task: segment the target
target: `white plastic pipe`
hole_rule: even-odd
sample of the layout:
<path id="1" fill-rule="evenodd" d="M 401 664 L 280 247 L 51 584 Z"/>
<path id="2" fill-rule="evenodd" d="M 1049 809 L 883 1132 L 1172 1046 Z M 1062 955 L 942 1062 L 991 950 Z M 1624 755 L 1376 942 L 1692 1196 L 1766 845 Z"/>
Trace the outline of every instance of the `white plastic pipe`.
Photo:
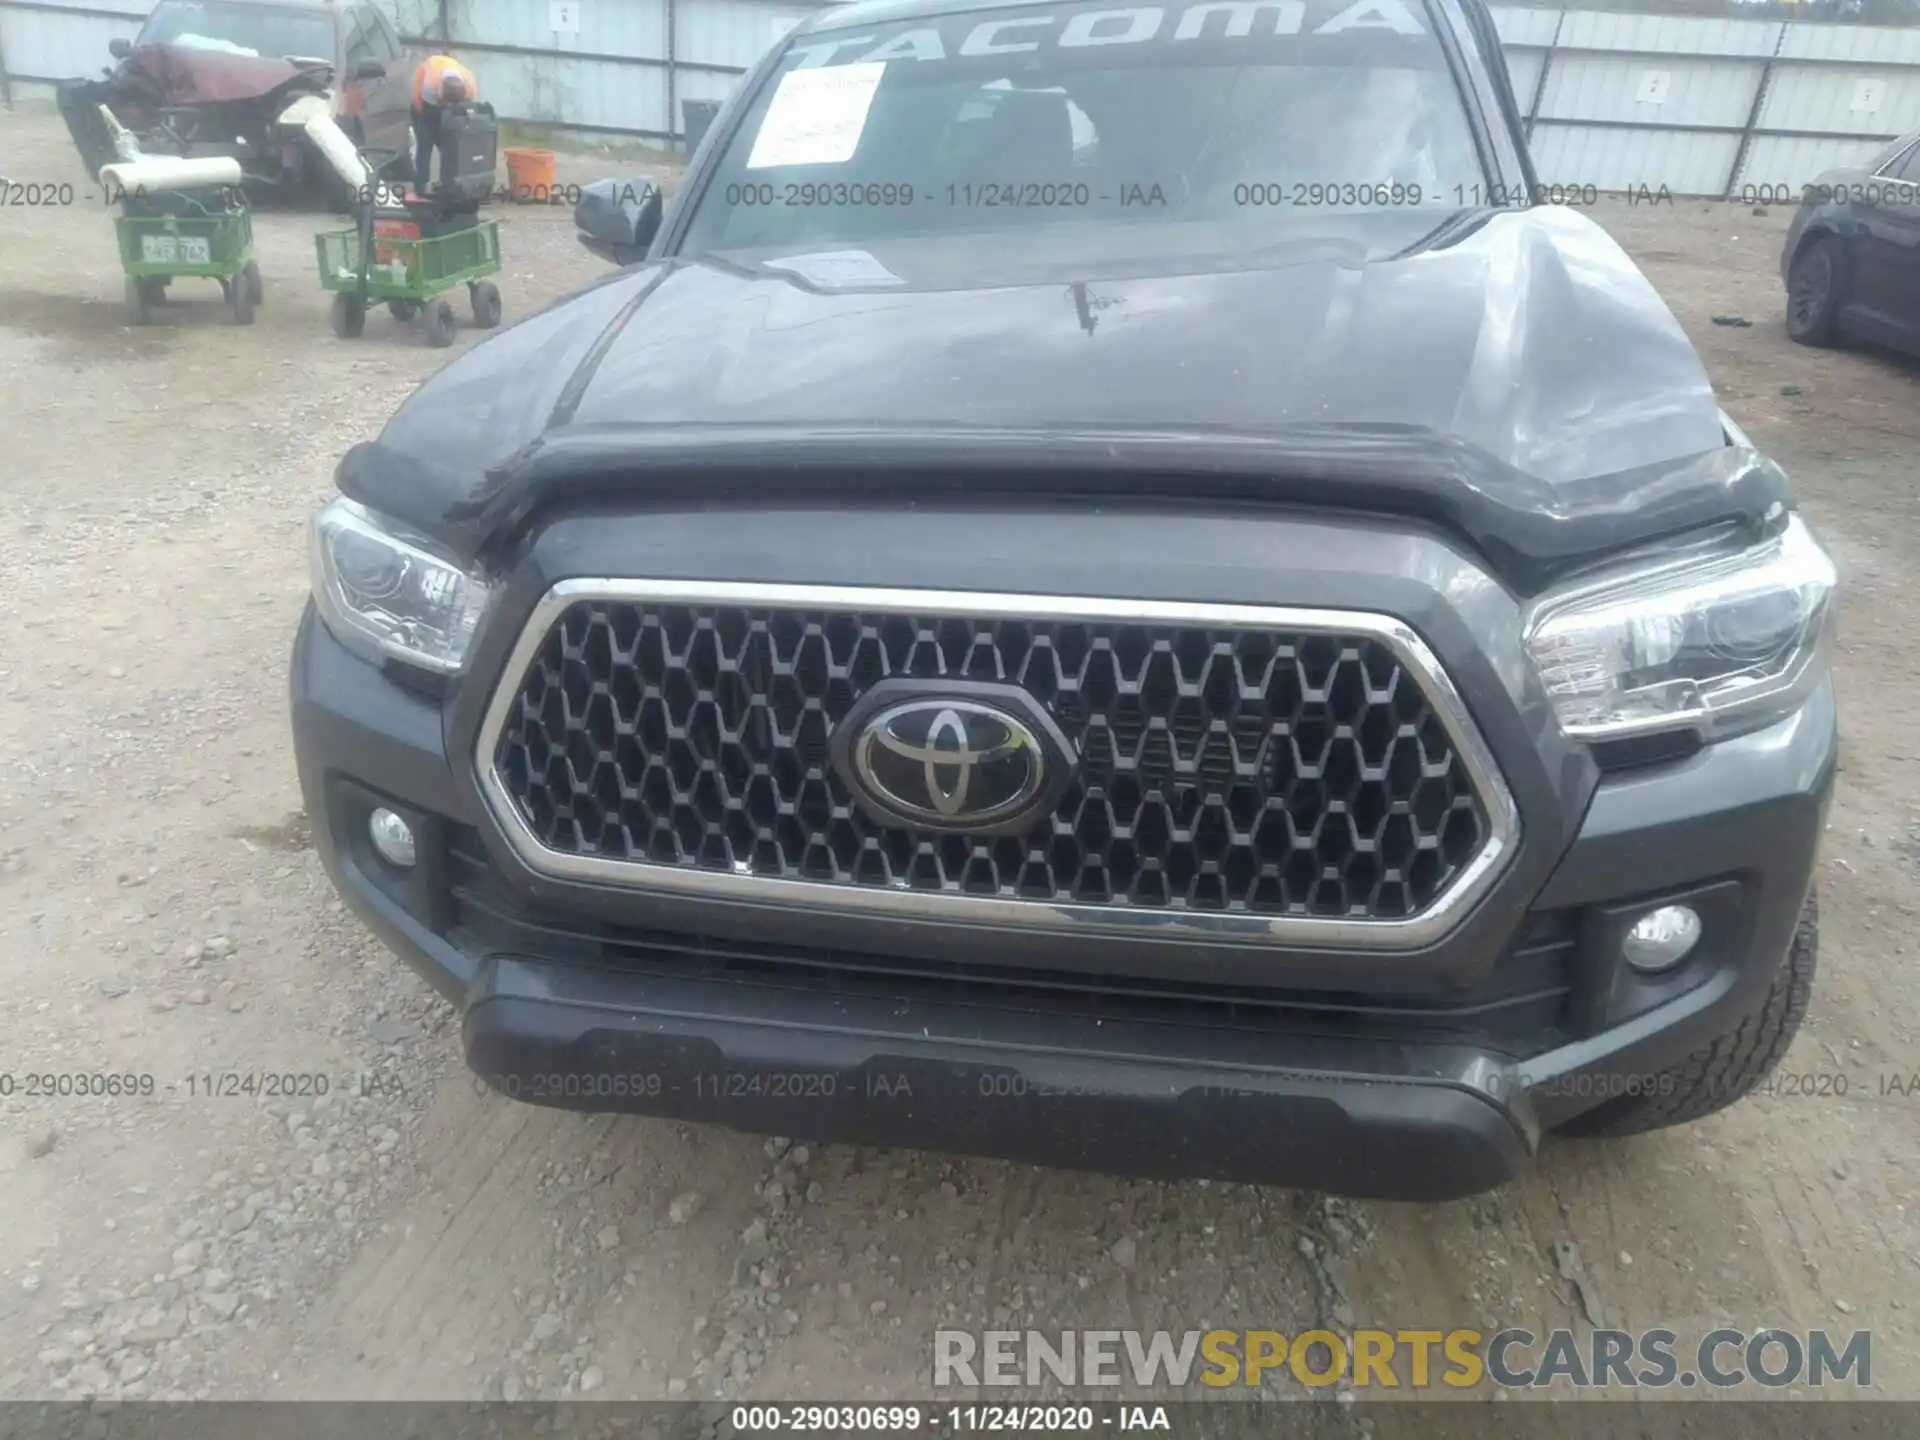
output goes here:
<path id="1" fill-rule="evenodd" d="M 289 107 L 280 118 L 283 123 L 299 123 L 315 146 L 350 189 L 357 194 L 364 195 L 370 185 L 377 183 L 373 172 L 360 155 L 352 141 L 334 120 L 326 103 L 321 97 L 309 96 Z"/>
<path id="2" fill-rule="evenodd" d="M 297 126 L 304 127 L 310 117 L 316 113 L 331 114 L 331 91 L 318 94 L 305 94 L 294 100 L 279 115 L 277 123 L 282 126 L 292 127 Z"/>
<path id="3" fill-rule="evenodd" d="M 239 186 L 244 176 L 239 161 L 231 157 L 188 158 L 167 156 L 145 156 L 135 160 L 111 163 L 101 168 L 99 180 L 110 193 L 150 193 L 163 190 L 181 190 Z"/>
<path id="4" fill-rule="evenodd" d="M 103 104 L 96 106 L 112 141 L 115 152 L 121 161 L 132 161 L 142 158 L 143 153 L 134 135 L 123 127 L 107 105 Z"/>
<path id="5" fill-rule="evenodd" d="M 323 108 L 304 117 L 303 128 L 319 150 L 349 187 L 357 192 L 371 181 L 371 173 L 350 139 Z"/>
<path id="6" fill-rule="evenodd" d="M 371 189 L 373 201 L 380 206 L 397 206 L 403 191 L 378 179 L 349 137 L 336 122 L 324 97 L 309 96 L 295 102 L 280 118 L 283 123 L 299 123 L 317 148 L 356 195 L 364 199 Z"/>

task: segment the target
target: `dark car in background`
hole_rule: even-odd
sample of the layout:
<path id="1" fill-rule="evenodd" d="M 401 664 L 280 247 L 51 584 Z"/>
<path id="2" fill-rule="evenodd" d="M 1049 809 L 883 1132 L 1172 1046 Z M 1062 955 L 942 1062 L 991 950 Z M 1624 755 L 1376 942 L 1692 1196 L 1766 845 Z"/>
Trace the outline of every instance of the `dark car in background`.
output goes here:
<path id="1" fill-rule="evenodd" d="M 1801 1023 L 1817 966 L 1813 870 L 1835 771 L 1834 570 L 1780 472 L 1724 415 L 1683 328 L 1619 245 L 1582 212 L 1540 203 L 1492 17 L 1481 0 L 1301 0 L 1113 7 L 1108 0 L 883 0 L 824 9 L 773 50 L 717 116 L 674 199 L 604 181 L 576 212 L 586 239 L 627 266 L 461 354 L 343 459 L 313 531 L 313 594 L 290 663 L 293 737 L 317 851 L 356 910 L 459 1010 L 468 1063 L 502 1093 L 545 1105 L 639 1111 L 805 1138 L 973 1152 L 1124 1172 L 1216 1176 L 1395 1198 L 1459 1197 L 1506 1181 L 1551 1133 L 1625 1134 L 1698 1119 L 1761 1086 Z"/>
<path id="2" fill-rule="evenodd" d="M 1827 171 L 1805 189 L 1782 254 L 1782 275 L 1787 294 L 1786 326 L 1790 337 L 1801 344 L 1830 345 L 1848 337 L 1874 341 L 1920 356 L 1920 131 L 1888 144 L 1864 165 Z"/>

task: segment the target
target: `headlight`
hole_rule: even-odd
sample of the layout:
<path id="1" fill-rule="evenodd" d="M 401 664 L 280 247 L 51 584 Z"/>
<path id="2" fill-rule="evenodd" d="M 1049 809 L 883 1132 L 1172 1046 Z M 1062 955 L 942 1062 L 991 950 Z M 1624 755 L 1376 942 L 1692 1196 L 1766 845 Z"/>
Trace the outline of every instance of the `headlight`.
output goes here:
<path id="1" fill-rule="evenodd" d="M 321 510 L 313 522 L 311 563 L 313 588 L 318 609 L 336 638 L 371 658 L 388 656 L 441 672 L 458 672 L 491 595 L 483 582 L 432 551 L 427 543 L 351 500 L 340 497 Z"/>
<path id="2" fill-rule="evenodd" d="M 1544 599 L 1528 621 L 1525 643 L 1566 732 L 1580 739 L 1607 739 L 1675 729 L 1696 729 L 1709 739 L 1787 712 L 1819 681 L 1833 633 L 1836 573 L 1831 560 L 1796 514 L 1779 534 L 1755 547 L 1648 565 Z"/>

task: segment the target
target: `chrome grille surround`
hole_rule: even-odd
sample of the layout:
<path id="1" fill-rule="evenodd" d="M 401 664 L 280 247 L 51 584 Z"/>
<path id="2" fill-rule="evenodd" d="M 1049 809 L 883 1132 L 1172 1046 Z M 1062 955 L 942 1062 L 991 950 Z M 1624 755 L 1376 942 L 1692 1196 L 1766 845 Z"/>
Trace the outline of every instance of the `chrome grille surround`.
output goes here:
<path id="1" fill-rule="evenodd" d="M 505 664 L 482 723 L 475 750 L 476 775 L 491 814 L 514 851 L 531 870 L 545 877 L 618 889 L 754 904 L 784 904 L 847 915 L 971 924 L 1005 929 L 1111 935 L 1113 939 L 1235 945 L 1314 946 L 1375 950 L 1414 949 L 1431 943 L 1452 929 L 1502 873 L 1518 845 L 1519 819 L 1511 795 L 1458 693 L 1427 646 L 1412 629 L 1394 618 L 1367 612 L 1284 607 L 879 588 L 703 581 L 591 578 L 558 582 L 535 606 Z M 556 629 L 577 607 L 601 607 L 600 619 L 586 622 L 611 629 L 608 607 L 637 607 L 644 615 L 653 611 L 695 610 L 756 612 L 781 624 L 813 624 L 817 634 L 821 615 L 850 625 L 955 621 L 977 627 L 968 647 L 979 644 L 977 626 L 1043 629 L 1050 627 L 1152 631 L 1151 645 L 1166 653 L 1182 634 L 1225 631 L 1247 639 L 1252 648 L 1280 652 L 1269 656 L 1269 674 L 1282 663 L 1303 664 L 1301 653 L 1311 644 L 1336 648 L 1340 662 L 1359 668 L 1365 662 L 1378 670 L 1386 661 L 1365 659 L 1377 651 L 1418 688 L 1419 709 L 1398 719 L 1417 726 L 1430 718 L 1444 736 L 1449 773 L 1456 777 L 1453 805 L 1461 805 L 1463 793 L 1476 818 L 1478 846 L 1452 867 L 1429 901 L 1398 917 L 1384 918 L 1348 912 L 1304 914 L 1298 905 L 1283 911 L 1254 909 L 1244 901 L 1207 907 L 1185 903 L 1146 903 L 1123 896 L 1090 902 L 1055 893 L 1043 896 L 1015 893 L 970 893 L 946 881 L 936 853 L 932 868 L 943 889 L 914 884 L 911 874 L 896 879 L 882 861 L 883 882 L 797 878 L 790 874 L 754 873 L 752 862 L 701 863 L 699 856 L 668 861 L 630 857 L 634 839 L 622 820 L 619 827 L 630 853 L 618 856 L 552 845 L 540 835 L 524 794 L 518 794 L 507 772 L 518 763 L 509 758 L 516 743 L 525 749 L 523 732 L 508 727 L 525 724 L 529 710 L 523 699 L 534 667 L 548 665 L 542 654 L 558 643 L 564 660 L 566 642 Z M 1103 800 L 1097 780 L 1118 778 L 1110 774 L 1089 777 L 1091 751 L 1083 745 L 1082 776 L 1062 808 Z M 1334 687 L 1331 668 L 1323 685 L 1311 687 L 1300 669 L 1304 700 L 1296 693 L 1295 706 L 1326 699 Z M 845 791 L 817 753 L 807 766 L 807 779 Z M 1332 738 L 1350 740 L 1358 764 L 1365 770 L 1368 762 L 1353 727 L 1334 724 Z M 916 835 L 909 836 L 913 849 L 971 843 L 952 836 Z M 1269 741 L 1294 736 L 1295 716 L 1282 721 L 1268 715 Z M 609 698 L 603 710 L 630 740 L 638 733 L 638 724 L 621 716 Z M 842 814 L 848 795 L 834 793 L 835 820 L 866 820 L 856 812 Z M 1372 680 L 1358 680 L 1370 706 L 1386 703 L 1373 695 Z M 1077 823 L 1058 813 L 1047 819 L 1055 832 Z M 1234 844 L 1244 844 L 1254 833 L 1250 827 L 1235 826 Z M 616 787 L 637 805 L 638 780 Z M 1345 814 L 1340 802 L 1321 805 L 1321 817 Z M 1229 758 L 1240 755 L 1230 735 L 1219 741 Z M 1317 772 L 1284 777 L 1289 786 L 1317 778 Z M 589 692 L 610 694 L 609 681 L 588 682 Z M 1234 639 L 1235 653 L 1227 658 L 1246 689 Z M 1409 729 L 1389 743 L 1421 743 Z M 1178 745 L 1170 738 L 1164 741 L 1169 759 L 1179 760 Z M 631 663 L 637 642 L 630 641 L 618 658 Z M 1227 801 L 1208 796 L 1204 804 L 1223 812 Z M 719 703 L 711 694 L 697 696 L 697 703 L 713 704 L 717 716 Z M 585 799 L 591 786 L 574 779 L 573 788 Z M 1397 694 L 1398 679 L 1385 679 L 1387 697 Z M 743 703 L 769 705 L 768 697 L 748 695 Z M 665 760 L 641 756 L 642 763 L 665 769 Z M 1186 834 L 1192 838 L 1200 821 L 1190 814 Z M 1088 673 L 1084 656 L 1074 684 L 1078 686 Z M 744 823 L 746 805 L 726 802 L 732 808 Z M 1039 696 L 1058 711 L 1062 696 Z M 1099 727 L 1101 717 L 1067 716 Z M 1324 742 L 1318 752 L 1322 769 L 1330 751 Z M 1382 836 L 1386 818 L 1377 818 L 1373 834 Z M 662 723 L 675 723 L 662 699 Z M 1390 748 L 1375 769 L 1384 777 Z M 1266 808 L 1277 814 L 1285 805 L 1284 797 Z M 584 731 L 588 716 L 566 724 Z M 1317 818 L 1308 829 L 1316 838 L 1322 827 Z M 1120 749 L 1109 742 L 1107 756 L 1117 758 Z M 682 790 L 675 784 L 673 804 L 680 805 Z M 710 615 L 704 628 L 718 630 L 718 622 Z M 1111 636 L 1092 647 L 1112 649 Z M 1305 642 L 1290 650 L 1284 642 L 1296 638 Z M 962 667 L 949 678 L 961 678 L 971 673 Z M 1056 655 L 1053 666 L 1056 677 L 1063 673 Z M 1237 782 L 1249 779 L 1236 765 Z M 998 638 L 988 643 L 998 657 Z M 611 764 L 611 751 L 604 752 L 601 761 Z M 678 666 L 690 650 L 681 657 L 667 656 Z M 1015 845 L 1041 837 L 1022 837 Z M 1157 729 L 1169 729 L 1163 717 Z"/>

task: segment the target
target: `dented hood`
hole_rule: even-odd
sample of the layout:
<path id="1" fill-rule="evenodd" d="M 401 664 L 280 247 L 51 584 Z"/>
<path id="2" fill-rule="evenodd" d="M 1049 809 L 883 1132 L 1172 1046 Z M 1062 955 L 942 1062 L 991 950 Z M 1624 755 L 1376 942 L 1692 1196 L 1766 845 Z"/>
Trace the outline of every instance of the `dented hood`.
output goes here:
<path id="1" fill-rule="evenodd" d="M 268 96 L 303 73 L 303 68 L 287 60 L 166 44 L 141 45 L 122 62 L 115 78 L 142 85 L 158 94 L 161 104 L 180 106 L 242 102 Z"/>
<path id="2" fill-rule="evenodd" d="M 421 387 L 374 442 L 351 451 L 340 467 L 342 489 L 470 556 L 552 497 L 613 489 L 639 497 L 861 487 L 924 498 L 945 489 L 1250 497 L 1416 514 L 1450 525 L 1522 589 L 1583 557 L 1697 525 L 1761 515 L 1786 489 L 1771 463 L 1726 439 L 1707 375 L 1674 316 L 1600 227 L 1568 210 L 1493 213 L 1435 234 L 1433 215 L 1379 215 L 1236 264 L 998 261 L 991 283 L 978 276 L 980 242 L 922 242 L 829 260 L 755 256 L 642 265 L 613 275 L 476 347 Z"/>

